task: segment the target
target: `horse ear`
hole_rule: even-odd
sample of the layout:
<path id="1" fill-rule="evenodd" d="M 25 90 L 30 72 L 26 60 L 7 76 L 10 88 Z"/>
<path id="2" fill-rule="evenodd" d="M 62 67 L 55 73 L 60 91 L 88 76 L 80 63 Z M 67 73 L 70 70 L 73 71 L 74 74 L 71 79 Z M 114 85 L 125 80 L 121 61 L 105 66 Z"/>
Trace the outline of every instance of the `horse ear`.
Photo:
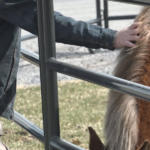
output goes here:
<path id="1" fill-rule="evenodd" d="M 90 150 L 104 150 L 104 146 L 105 147 L 99 138 L 97 134 L 93 128 L 92 127 L 88 127 L 89 132 L 90 136 L 89 147 Z"/>
<path id="2" fill-rule="evenodd" d="M 142 145 L 138 150 L 150 150 L 150 145 L 149 141 L 145 141 Z"/>

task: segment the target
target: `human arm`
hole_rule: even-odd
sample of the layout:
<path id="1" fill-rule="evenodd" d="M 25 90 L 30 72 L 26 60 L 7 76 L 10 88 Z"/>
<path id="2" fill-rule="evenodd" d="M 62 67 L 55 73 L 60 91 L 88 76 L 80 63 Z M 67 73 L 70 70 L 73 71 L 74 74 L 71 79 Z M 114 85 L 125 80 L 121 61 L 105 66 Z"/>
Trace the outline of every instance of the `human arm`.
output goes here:
<path id="1" fill-rule="evenodd" d="M 90 48 L 106 48 L 112 50 L 114 49 L 113 44 L 117 31 L 116 31 L 109 29 L 105 29 L 99 26 L 89 24 L 85 22 L 81 21 L 77 21 L 69 17 L 64 16 L 58 12 L 55 12 L 54 16 L 55 16 L 56 41 L 58 42 L 71 44 L 74 45 L 84 46 Z"/>
<path id="2" fill-rule="evenodd" d="M 142 23 L 136 22 L 134 23 L 130 26 L 121 30 L 117 31 L 109 29 L 105 29 L 99 26 L 91 25 L 86 23 L 82 21 L 75 21 L 74 19 L 67 17 L 66 17 L 61 14 L 57 12 L 55 12 L 55 17 L 56 33 L 57 41 L 64 42 L 68 42 L 71 44 L 76 45 L 85 46 L 89 48 L 106 48 L 110 50 L 119 49 L 126 47 L 133 47 L 136 45 L 134 44 L 139 38 L 139 34 L 140 32 L 138 28 L 141 24 Z M 61 29 L 63 29 L 62 35 L 59 34 Z M 60 24 L 60 28 L 59 26 Z"/>
<path id="3" fill-rule="evenodd" d="M 77 21 L 69 17 L 64 16 L 58 12 L 54 12 L 55 25 L 56 41 L 57 42 L 74 45 L 83 46 L 90 48 L 101 48 L 99 47 L 113 49 L 113 41 L 116 33 L 117 32 L 109 29 L 104 29 L 101 27 L 94 25 L 92 25 L 82 21 Z M 37 18 L 36 6 L 36 2 L 32 0 L 24 1 L 17 1 L 13 0 L 7 1 L 7 2 L 4 0 L 0 1 L 0 19 L 2 19 L 15 25 L 21 27 L 21 28 L 30 32 L 34 34 L 38 35 Z"/>
<path id="4" fill-rule="evenodd" d="M 104 48 L 112 50 L 118 47 L 118 45 L 114 44 L 114 42 L 119 43 L 117 39 L 117 37 L 118 37 L 122 36 L 124 32 L 122 33 L 109 29 L 105 29 L 99 26 L 89 24 L 85 22 L 81 21 L 77 21 L 69 17 L 64 16 L 60 13 L 58 12 L 54 12 L 55 27 L 56 41 L 57 42 L 74 45 L 83 46 L 87 47 L 88 48 Z M 36 5 L 36 1 L 32 0 L 24 1 L 17 1 L 13 0 L 7 1 L 7 2 L 4 0 L 0 1 L 0 19 L 2 19 L 13 24 L 22 28 L 34 34 L 38 35 L 37 18 Z M 115 37 L 116 35 L 116 39 L 115 41 Z M 121 41 L 124 42 L 124 40 Z M 123 46 L 125 45 L 120 45 Z"/>

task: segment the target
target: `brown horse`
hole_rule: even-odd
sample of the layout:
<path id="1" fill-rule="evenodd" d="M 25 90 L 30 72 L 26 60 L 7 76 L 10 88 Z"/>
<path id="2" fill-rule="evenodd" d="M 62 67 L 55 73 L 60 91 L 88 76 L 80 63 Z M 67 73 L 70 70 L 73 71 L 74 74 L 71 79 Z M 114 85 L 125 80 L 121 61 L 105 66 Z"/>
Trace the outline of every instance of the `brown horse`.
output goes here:
<path id="1" fill-rule="evenodd" d="M 114 91 L 110 91 L 108 98 L 108 103 L 107 110 L 105 118 L 105 137 L 106 139 L 105 150 L 133 150 L 141 148 L 142 144 L 146 141 L 150 141 L 150 103 L 146 101 L 121 93 Z M 136 44 L 135 48 L 126 48 L 122 49 L 117 59 L 118 63 L 117 64 L 114 72 L 114 76 L 145 85 L 150 87 L 150 7 L 145 7 L 137 17 L 136 16 L 135 22 L 142 22 L 142 25 L 140 27 L 140 38 Z M 101 150 L 99 149 L 90 149 L 93 150 Z"/>
<path id="2" fill-rule="evenodd" d="M 104 145 L 101 141 L 93 128 L 89 127 L 90 140 L 89 145 L 89 149 L 92 150 L 105 150 L 106 149 Z M 150 150 L 150 145 L 149 141 L 145 141 L 137 150 Z"/>

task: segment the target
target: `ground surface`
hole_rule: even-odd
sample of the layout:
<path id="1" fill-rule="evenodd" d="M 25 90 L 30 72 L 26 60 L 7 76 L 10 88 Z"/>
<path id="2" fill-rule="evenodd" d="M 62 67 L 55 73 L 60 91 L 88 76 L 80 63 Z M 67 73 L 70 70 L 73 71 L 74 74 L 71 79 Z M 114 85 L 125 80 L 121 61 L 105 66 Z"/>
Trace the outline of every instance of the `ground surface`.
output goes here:
<path id="1" fill-rule="evenodd" d="M 75 46 L 60 44 L 56 43 L 57 55 L 57 60 L 58 60 L 79 66 L 81 67 L 90 69 L 96 71 L 108 74 L 111 74 L 118 51 L 117 50 L 113 52 L 106 50 L 102 49 L 100 50 L 96 50 L 95 54 L 90 54 L 87 48 Z M 93 0 L 78 0 L 74 1 L 70 0 L 55 0 L 54 5 L 55 11 L 59 11 L 60 12 L 64 15 L 69 16 L 77 20 L 82 20 L 86 21 L 87 20 L 94 19 L 96 15 L 95 5 L 95 1 Z M 39 69 L 36 67 L 28 63 L 21 59 L 18 74 L 18 86 L 22 86 L 23 85 L 27 86 L 34 85 L 39 85 L 40 83 L 39 73 Z M 126 15 L 137 14 L 140 12 L 141 8 L 140 6 L 132 5 L 121 3 L 109 2 L 109 15 L 113 16 L 116 15 Z M 133 20 L 122 20 L 118 21 L 110 21 L 109 25 L 111 29 L 118 30 L 119 30 L 132 24 Z M 25 49 L 38 53 L 38 45 L 37 38 L 33 39 L 22 42 L 22 48 Z M 58 74 L 58 80 L 69 80 L 74 78 L 60 74 Z M 23 35 L 30 34 L 22 30 L 22 35 Z"/>

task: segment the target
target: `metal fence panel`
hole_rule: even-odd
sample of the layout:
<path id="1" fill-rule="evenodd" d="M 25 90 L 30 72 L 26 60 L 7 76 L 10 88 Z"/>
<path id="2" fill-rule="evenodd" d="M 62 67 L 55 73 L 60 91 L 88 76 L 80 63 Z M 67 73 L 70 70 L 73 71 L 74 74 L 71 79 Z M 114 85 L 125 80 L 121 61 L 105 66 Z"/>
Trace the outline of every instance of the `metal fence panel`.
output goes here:
<path id="1" fill-rule="evenodd" d="M 142 85 L 114 77 L 101 74 L 85 69 L 59 62 L 54 59 L 49 58 L 55 58 L 56 54 L 55 45 L 55 32 L 53 10 L 53 0 L 44 0 L 40 1 L 37 1 L 39 38 L 40 60 L 39 62 L 39 56 L 31 53 L 27 53 L 26 51 L 22 50 L 21 57 L 31 62 L 37 66 L 40 64 L 41 88 L 42 100 L 43 116 L 44 136 L 42 130 L 33 124 L 28 120 L 22 117 L 19 113 L 15 112 L 15 122 L 21 126 L 36 137 L 45 144 L 45 150 L 51 150 L 56 149 L 63 150 L 61 149 L 71 150 L 69 149 L 76 150 L 83 150 L 83 149 L 59 138 L 60 134 L 59 123 L 59 109 L 58 105 L 57 76 L 56 72 L 62 73 L 82 79 L 88 81 L 122 92 L 150 101 L 150 88 Z M 150 0 L 113 0 L 119 2 L 128 2 L 136 4 L 150 5 Z M 97 16 L 101 17 L 99 13 L 101 7 L 97 7 Z M 98 6 L 100 6 L 100 1 L 96 0 Z M 88 23 L 100 21 L 97 17 L 97 20 Z M 100 26 L 101 22 L 99 22 Z"/>

